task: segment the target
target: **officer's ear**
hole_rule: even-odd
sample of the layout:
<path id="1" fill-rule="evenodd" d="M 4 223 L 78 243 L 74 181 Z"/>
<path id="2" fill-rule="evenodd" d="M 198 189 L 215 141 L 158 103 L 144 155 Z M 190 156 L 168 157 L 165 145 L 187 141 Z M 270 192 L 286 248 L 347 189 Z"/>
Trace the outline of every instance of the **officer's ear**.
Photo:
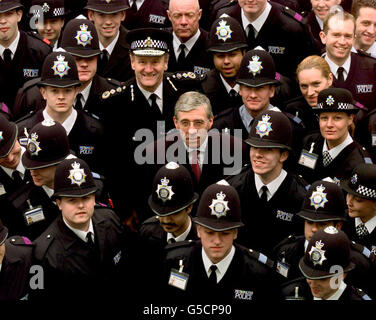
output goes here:
<path id="1" fill-rule="evenodd" d="M 284 162 L 288 159 L 289 153 L 289 151 L 287 150 L 281 150 L 281 153 L 280 162 L 284 163 L 282 162 Z"/>
<path id="2" fill-rule="evenodd" d="M 88 10 L 88 17 L 90 21 L 94 22 L 94 12 L 92 10 Z"/>
<path id="3" fill-rule="evenodd" d="M 17 16 L 17 22 L 20 22 L 22 18 L 23 14 L 23 11 L 21 9 L 17 9 L 19 10 L 16 10 Z"/>
<path id="4" fill-rule="evenodd" d="M 186 208 L 187 215 L 188 213 L 188 216 L 191 212 L 193 208 L 193 204 L 189 206 Z"/>
<path id="5" fill-rule="evenodd" d="M 55 201 L 59 209 L 60 211 L 61 209 L 61 205 L 60 207 L 61 201 L 61 199 L 60 198 L 56 198 Z"/>
<path id="6" fill-rule="evenodd" d="M 40 91 L 42 96 L 44 100 L 47 100 L 46 93 L 46 88 L 44 87 L 40 87 Z"/>
<path id="7" fill-rule="evenodd" d="M 196 229 L 198 238 L 202 239 L 201 238 L 201 233 L 202 227 L 200 225 L 196 224 Z"/>
<path id="8" fill-rule="evenodd" d="M 126 11 L 124 10 L 122 11 L 121 12 L 121 21 L 124 21 L 126 17 Z"/>
<path id="9" fill-rule="evenodd" d="M 322 43 L 325 45 L 326 45 L 326 35 L 324 31 L 320 31 L 319 35 Z"/>
<path id="10" fill-rule="evenodd" d="M 169 55 L 170 54 L 166 53 L 164 55 L 164 71 L 167 71 L 168 67 Z"/>

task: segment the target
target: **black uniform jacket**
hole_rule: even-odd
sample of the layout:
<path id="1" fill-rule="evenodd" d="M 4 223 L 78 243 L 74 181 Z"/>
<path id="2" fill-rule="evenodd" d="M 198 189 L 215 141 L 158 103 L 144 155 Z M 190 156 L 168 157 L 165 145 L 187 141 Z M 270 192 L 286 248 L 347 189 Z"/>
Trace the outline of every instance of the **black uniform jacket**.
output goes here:
<path id="1" fill-rule="evenodd" d="M 51 47 L 39 39 L 39 36 L 28 34 L 20 30 L 20 39 L 14 56 L 10 65 L 5 64 L 3 60 L 0 57 L 0 93 L 1 99 L 12 111 L 13 107 L 14 101 L 18 89 L 22 87 L 25 82 L 33 78 L 40 76 L 43 62 L 45 58 L 51 51 Z"/>
<path id="2" fill-rule="evenodd" d="M 268 255 L 270 255 L 274 246 L 291 233 L 292 230 L 298 231 L 303 229 L 302 220 L 295 214 L 300 211 L 306 192 L 306 185 L 304 181 L 295 175 L 288 173 L 286 177 L 272 198 L 265 204 L 260 198 L 256 189 L 255 182 L 254 173 L 251 166 L 245 168 L 241 173 L 227 180 L 238 192 L 241 201 L 242 219 L 245 226 L 239 230 L 238 242 L 246 246 L 251 247 Z"/>
<path id="3" fill-rule="evenodd" d="M 314 11 L 310 11 L 306 17 L 306 25 L 309 30 L 318 54 L 325 49 L 325 45 L 321 42 L 320 34 L 321 30 L 320 26 L 316 18 Z"/>
<path id="4" fill-rule="evenodd" d="M 202 74 L 209 70 L 204 69 L 212 69 L 213 65 L 212 55 L 206 51 L 206 45 L 208 38 L 208 32 L 200 28 L 201 33 L 199 37 L 185 58 L 185 63 L 182 65 L 178 64 L 173 47 L 173 45 L 171 42 L 170 51 L 170 55 L 168 65 L 168 72 L 183 71 L 191 71 L 197 74 Z M 169 30 L 172 32 L 172 29 Z"/>
<path id="5" fill-rule="evenodd" d="M 309 183 L 329 177 L 333 179 L 335 182 L 339 182 L 339 180 L 347 178 L 351 175 L 353 169 L 360 163 L 371 163 L 371 158 L 365 148 L 361 146 L 355 141 L 343 149 L 333 161 L 326 167 L 324 167 L 323 162 L 322 150 L 325 140 L 319 132 L 306 136 L 303 143 L 303 149 L 310 151 L 312 143 L 314 143 L 313 152 L 314 154 L 318 155 L 315 168 L 313 169 L 300 164 L 297 165 L 297 171 L 302 175 L 305 180 Z"/>
<path id="6" fill-rule="evenodd" d="M 66 226 L 61 214 L 51 225 L 35 242 L 35 249 L 34 254 L 36 262 L 40 264 L 44 269 L 45 281 L 45 289 L 35 293 L 35 298 L 48 299 L 55 299 L 58 297 L 80 297 L 85 300 L 107 298 L 114 294 L 115 285 L 115 281 L 119 264 L 125 253 L 121 252 L 122 238 L 122 227 L 117 217 L 112 210 L 105 208 L 95 208 L 92 219 L 95 236 L 94 248 L 90 248 L 87 243 L 82 240 L 71 230 Z"/>
<path id="7" fill-rule="evenodd" d="M 275 296 L 275 285 L 273 284 L 274 274 L 270 267 L 271 260 L 259 253 L 234 243 L 235 254 L 223 278 L 215 285 L 210 283 L 202 259 L 202 246 L 200 241 L 194 242 L 180 242 L 166 246 L 167 255 L 166 253 L 164 284 L 166 289 L 166 301 L 172 301 L 180 303 L 198 303 L 203 304 L 212 302 L 239 305 L 248 305 L 254 301 L 272 300 Z M 171 270 L 175 269 L 179 270 L 179 262 L 181 259 L 183 263 L 183 272 L 189 275 L 186 290 L 184 291 L 168 284 L 170 276 Z M 265 257 L 264 263 L 262 263 L 260 257 Z"/>
<path id="8" fill-rule="evenodd" d="M 104 169 L 102 160 L 104 156 L 103 151 L 103 141 L 104 133 L 102 124 L 95 118 L 85 111 L 77 111 L 77 118 L 68 136 L 70 148 L 75 154 L 78 157 L 86 161 L 92 171 L 103 174 Z M 43 113 L 43 109 L 36 112 L 33 112 L 17 121 L 18 129 L 19 127 L 19 137 L 20 139 L 24 138 L 24 128 L 27 128 L 28 132 L 37 124 L 44 120 Z"/>
<path id="9" fill-rule="evenodd" d="M 264 24 L 258 34 L 256 38 L 252 43 L 248 43 L 250 49 L 260 46 L 271 54 L 275 63 L 276 68 L 279 73 L 288 77 L 293 78 L 297 66 L 304 58 L 312 53 L 312 43 L 309 35 L 305 28 L 304 24 L 295 17 L 299 16 L 294 11 L 274 2 L 270 2 L 272 8 Z M 234 18 L 242 25 L 241 12 L 240 6 L 238 4 L 227 8 L 224 8 L 218 11 L 217 17 L 225 13 Z"/>
<path id="10" fill-rule="evenodd" d="M 5 244 L 6 252 L 4 259 L 3 258 L 0 274 L 0 301 L 26 299 L 27 295 L 30 290 L 29 284 L 30 274 L 30 268 L 32 265 L 32 257 L 33 245 L 31 241 L 25 237 L 15 236 L 6 240 Z"/>
<path id="11" fill-rule="evenodd" d="M 126 41 L 126 35 L 128 31 L 123 27 L 121 26 L 119 30 L 120 32 L 119 38 L 109 58 L 108 62 L 105 67 L 101 65 L 101 61 L 98 57 L 98 63 L 97 74 L 103 77 L 115 79 L 123 82 L 127 81 L 135 75 L 132 69 L 129 54 L 129 45 Z M 128 13 L 127 16 L 128 19 Z"/>

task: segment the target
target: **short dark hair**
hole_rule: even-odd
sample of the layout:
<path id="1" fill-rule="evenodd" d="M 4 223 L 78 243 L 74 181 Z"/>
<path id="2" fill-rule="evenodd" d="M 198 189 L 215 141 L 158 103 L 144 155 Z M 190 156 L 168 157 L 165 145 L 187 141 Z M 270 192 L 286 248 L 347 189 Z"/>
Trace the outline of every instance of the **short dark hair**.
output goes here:
<path id="1" fill-rule="evenodd" d="M 367 7 L 371 8 L 376 9 L 376 0 L 354 0 L 352 4 L 351 11 L 352 14 L 356 20 L 359 15 L 359 12 L 361 8 Z"/>

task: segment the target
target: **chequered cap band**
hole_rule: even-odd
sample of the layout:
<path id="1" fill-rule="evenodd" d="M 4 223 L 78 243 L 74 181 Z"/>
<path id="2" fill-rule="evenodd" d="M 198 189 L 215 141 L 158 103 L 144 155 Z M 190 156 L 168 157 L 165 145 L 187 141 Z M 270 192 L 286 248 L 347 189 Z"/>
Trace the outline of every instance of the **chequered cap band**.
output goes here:
<path id="1" fill-rule="evenodd" d="M 168 46 L 166 42 L 164 41 L 158 40 L 154 40 L 150 38 L 148 38 L 144 40 L 137 40 L 132 42 L 131 45 L 131 50 L 148 49 L 158 49 L 166 51 L 168 50 Z"/>
<path id="2" fill-rule="evenodd" d="M 367 197 L 374 198 L 376 199 L 376 190 L 371 189 L 361 185 L 359 185 L 356 191 L 358 193 L 362 195 Z"/>
<path id="3" fill-rule="evenodd" d="M 53 15 L 56 16 L 60 16 L 65 14 L 65 12 L 64 7 L 60 7 L 62 8 L 55 8 L 53 11 Z"/>
<path id="4" fill-rule="evenodd" d="M 337 109 L 351 110 L 354 109 L 354 105 L 349 103 L 340 103 L 339 101 Z M 318 103 L 316 107 L 321 109 L 325 107 L 327 105 L 323 103 Z"/>

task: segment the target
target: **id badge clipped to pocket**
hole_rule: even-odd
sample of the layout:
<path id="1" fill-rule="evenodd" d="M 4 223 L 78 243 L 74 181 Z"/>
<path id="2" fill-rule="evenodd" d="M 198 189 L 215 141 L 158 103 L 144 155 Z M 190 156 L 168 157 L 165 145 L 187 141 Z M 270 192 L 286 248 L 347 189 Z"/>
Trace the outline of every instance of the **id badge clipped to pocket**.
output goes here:
<path id="1" fill-rule="evenodd" d="M 24 216 L 27 226 L 29 226 L 37 222 L 45 220 L 45 216 L 44 215 L 42 206 L 38 206 L 34 207 L 31 205 L 30 200 L 27 200 L 29 207 L 29 209 L 24 212 Z"/>
<path id="2" fill-rule="evenodd" d="M 189 274 L 183 272 L 183 260 L 180 260 L 179 262 L 180 268 L 179 266 L 179 270 L 172 268 L 171 270 L 169 279 L 168 284 L 175 287 L 180 289 L 184 291 L 186 290 L 187 285 L 189 277 Z"/>
<path id="3" fill-rule="evenodd" d="M 318 155 L 314 153 L 313 152 L 313 148 L 314 144 L 313 142 L 309 151 L 303 149 L 299 159 L 298 163 L 309 168 L 314 169 L 315 169 L 317 163 Z"/>

